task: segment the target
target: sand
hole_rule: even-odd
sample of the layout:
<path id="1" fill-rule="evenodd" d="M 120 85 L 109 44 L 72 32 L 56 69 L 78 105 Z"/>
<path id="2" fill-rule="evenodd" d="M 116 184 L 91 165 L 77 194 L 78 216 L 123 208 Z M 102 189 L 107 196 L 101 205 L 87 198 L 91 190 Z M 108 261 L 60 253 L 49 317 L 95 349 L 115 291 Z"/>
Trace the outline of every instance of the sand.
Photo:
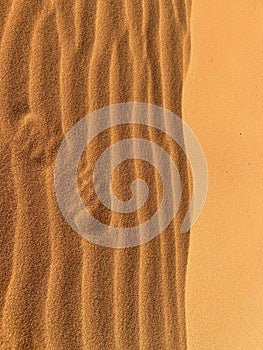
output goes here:
<path id="1" fill-rule="evenodd" d="M 1 20 L 0 76 L 1 158 L 1 289 L 0 293 L 1 349 L 186 349 L 185 300 L 185 283 L 189 234 L 179 235 L 179 228 L 188 203 L 188 184 L 186 162 L 179 149 L 162 135 L 151 134 L 151 130 L 144 130 L 148 137 L 167 147 L 179 163 L 185 190 L 178 216 L 162 234 L 148 243 L 134 248 L 114 249 L 98 246 L 82 238 L 67 224 L 58 207 L 53 184 L 54 164 L 59 146 L 65 135 L 77 121 L 92 111 L 110 104 L 131 101 L 152 103 L 167 108 L 181 117 L 183 83 L 185 78 L 190 57 L 190 0 L 168 1 L 92 1 L 16 1 L 2 3 Z M 159 204 L 158 194 L 161 189 L 154 169 L 138 161 L 129 161 L 123 169 L 129 177 L 144 176 L 153 191 L 150 203 L 144 210 L 128 220 L 133 224 L 145 220 Z M 103 147 L 126 134 L 140 136 L 140 130 L 111 130 L 89 151 L 94 159 Z M 90 164 L 85 162 L 85 153 L 79 168 L 79 186 L 84 202 L 91 171 Z M 113 225 L 123 225 L 123 218 L 107 216 L 95 201 L 91 206 L 97 214 Z M 125 188 L 116 178 L 115 188 L 119 196 L 125 198 Z"/>
<path id="2" fill-rule="evenodd" d="M 205 152 L 209 171 L 209 190 L 206 205 L 197 223 L 192 227 L 187 273 L 186 301 L 187 329 L 188 346 L 189 350 L 204 349 L 231 349 L 251 350 L 263 348 L 262 327 L 263 320 L 262 235 L 263 224 L 262 215 L 262 195 L 263 191 L 262 176 L 263 155 L 262 150 L 263 116 L 262 93 L 263 89 L 262 56 L 263 26 L 262 27 L 263 10 L 262 1 L 243 1 L 235 2 L 211 0 L 193 2 L 191 17 L 191 62 L 184 85 L 183 104 L 183 118 L 192 128 L 199 139 Z"/>
<path id="3" fill-rule="evenodd" d="M 15 0 L 1 2 L 0 25 L 1 40 L 0 55 L 0 148 L 1 156 L 0 177 L 1 181 L 0 212 L 1 218 L 0 253 L 0 348 L 4 350 L 23 349 L 169 349 L 225 349 L 255 350 L 263 348 L 262 337 L 263 260 L 262 255 L 262 112 L 262 50 L 260 44 L 263 40 L 262 20 L 263 8 L 260 0 L 235 2 L 207 0 L 193 2 L 180 0 L 144 1 L 135 0 L 91 1 L 32 1 Z M 53 181 L 54 163 L 61 141 L 75 123 L 90 112 L 110 104 L 128 101 L 149 102 L 167 108 L 181 117 L 192 127 L 205 152 L 209 170 L 209 190 L 206 205 L 200 218 L 188 235 L 179 235 L 179 225 L 187 206 L 190 180 L 185 173 L 185 160 L 176 147 L 161 135 L 135 128 L 111 130 L 93 144 L 91 151 L 94 160 L 100 151 L 124 135 L 144 135 L 169 148 L 171 153 L 179 161 L 181 173 L 185 175 L 185 196 L 178 216 L 167 230 L 150 242 L 138 247 L 121 250 L 102 247 L 83 239 L 69 227 L 57 205 Z M 125 163 L 121 169 L 131 178 L 142 177 L 149 183 L 151 196 L 147 206 L 136 215 L 128 218 L 110 215 L 94 200 L 92 211 L 110 225 L 120 226 L 144 220 L 158 207 L 161 185 L 154 169 L 138 161 Z M 78 184 L 86 206 L 92 170 L 84 153 L 79 168 Z M 120 198 L 127 199 L 128 180 L 114 175 L 113 184 Z"/>

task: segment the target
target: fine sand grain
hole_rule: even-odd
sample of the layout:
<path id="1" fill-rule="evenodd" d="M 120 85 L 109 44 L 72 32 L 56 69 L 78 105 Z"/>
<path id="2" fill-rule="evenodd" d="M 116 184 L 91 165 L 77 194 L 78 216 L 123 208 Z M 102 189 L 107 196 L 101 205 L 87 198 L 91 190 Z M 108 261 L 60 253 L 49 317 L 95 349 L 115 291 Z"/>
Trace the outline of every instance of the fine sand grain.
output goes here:
<path id="1" fill-rule="evenodd" d="M 263 18 L 263 2 L 259 0 L 247 1 L 211 0 L 193 1 L 191 12 L 191 63 L 184 83 L 183 106 L 183 118 L 195 132 L 204 150 L 209 170 L 209 189 L 206 204 L 198 221 L 192 228 L 187 270 L 186 309 L 188 350 L 256 350 L 263 349 L 262 327 L 263 323 L 263 214 L 262 200 L 263 196 L 263 157 L 262 146 L 263 124 L 263 72 L 262 68 Z"/>
<path id="2" fill-rule="evenodd" d="M 189 234 L 178 234 L 188 201 L 188 186 L 186 160 L 177 147 L 162 134 L 155 133 L 149 128 L 112 128 L 91 148 L 90 153 L 94 158 L 112 142 L 126 135 L 148 138 L 169 149 L 171 154 L 178 162 L 183 179 L 184 194 L 178 215 L 166 231 L 148 243 L 134 248 L 114 249 L 97 246 L 82 238 L 68 226 L 57 205 L 53 184 L 54 164 L 59 146 L 65 135 L 78 120 L 94 110 L 114 103 L 127 102 L 147 102 L 161 106 L 181 116 L 181 100 L 183 83 L 190 56 L 190 0 L 142 0 L 38 1 L 13 0 L 1 2 L 0 26 L 1 40 L 0 54 L 1 186 L 1 249 L 0 272 L 1 281 L 0 298 L 0 345 L 2 350 L 25 349 L 71 350 L 138 349 L 186 349 L 185 304 L 185 280 Z M 113 176 L 113 185 L 120 198 L 127 199 L 126 190 L 130 180 L 141 176 L 148 182 L 151 194 L 149 206 L 128 220 L 128 224 L 145 221 L 158 206 L 161 185 L 154 169 L 143 162 L 134 160 L 122 164 L 123 177 Z M 84 154 L 79 166 L 79 187 L 84 203 L 92 169 Z M 91 205 L 96 214 L 111 224 L 123 226 L 122 218 L 104 213 L 95 199 Z"/>

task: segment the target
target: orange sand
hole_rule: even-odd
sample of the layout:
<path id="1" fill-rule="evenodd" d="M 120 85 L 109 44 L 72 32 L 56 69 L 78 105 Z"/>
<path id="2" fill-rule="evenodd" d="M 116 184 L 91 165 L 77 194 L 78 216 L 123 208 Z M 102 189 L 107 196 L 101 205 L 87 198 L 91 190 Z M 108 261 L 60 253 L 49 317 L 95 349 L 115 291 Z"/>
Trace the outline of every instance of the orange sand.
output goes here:
<path id="1" fill-rule="evenodd" d="M 0 86 L 1 147 L 1 181 L 3 185 L 1 193 L 1 287 L 0 296 L 1 326 L 0 339 L 1 349 L 166 349 L 186 349 L 186 339 L 184 291 L 189 234 L 179 235 L 179 227 L 187 206 L 187 180 L 185 159 L 173 144 L 168 144 L 172 154 L 180 163 L 186 190 L 178 216 L 165 232 L 145 245 L 123 250 L 116 250 L 95 245 L 83 239 L 70 228 L 62 216 L 56 201 L 53 183 L 54 161 L 60 144 L 65 135 L 78 120 L 92 111 L 110 104 L 129 101 L 149 102 L 166 108 L 181 116 L 182 86 L 190 55 L 189 34 L 190 0 L 168 1 L 115 0 L 69 1 L 16 0 L 3 3 L 1 11 Z M 135 161 L 126 164 L 125 171 L 130 176 L 142 175 L 151 183 L 157 179 L 153 190 L 158 192 L 158 180 L 154 175 L 154 169 Z M 88 181 L 91 171 L 84 158 L 79 170 L 79 185 L 85 201 L 85 173 Z M 98 143 L 104 147 L 113 139 L 120 138 L 125 130 L 112 130 Z M 151 203 L 146 211 L 137 215 L 136 220 L 145 220 L 154 208 L 158 207 L 158 196 L 153 194 Z M 121 198 L 125 199 L 125 192 L 117 178 L 115 186 Z M 167 141 L 162 135 L 156 136 L 160 145 L 167 145 Z M 95 211 L 104 218 L 103 214 L 94 200 Z M 91 152 L 95 158 L 99 149 L 95 146 Z M 128 130 L 129 133 L 140 131 Z"/>
<path id="2" fill-rule="evenodd" d="M 99 349 L 135 349 L 246 350 L 262 349 L 263 296 L 262 221 L 262 111 L 262 53 L 263 29 L 262 24 L 263 6 L 260 0 L 235 2 L 210 0 L 194 2 L 190 11 L 190 0 L 153 1 L 131 0 L 93 0 L 61 1 L 16 0 L 1 2 L 0 23 L 1 42 L 0 53 L 0 149 L 1 157 L 0 178 L 2 185 L 0 200 L 1 220 L 0 253 L 0 350 L 27 349 Z M 183 117 L 197 135 L 206 154 L 209 170 L 209 190 L 207 202 L 200 219 L 191 231 L 190 249 L 188 255 L 188 235 L 178 235 L 178 228 L 188 202 L 188 180 L 185 175 L 185 196 L 178 216 L 167 230 L 154 240 L 140 247 L 118 250 L 97 246 L 83 239 L 68 226 L 57 205 L 53 183 L 54 162 L 60 143 L 68 130 L 83 116 L 103 106 L 126 101 L 150 102 L 165 107 L 180 116 L 183 104 Z M 145 210 L 128 219 L 128 223 L 144 220 L 158 207 L 159 181 L 153 168 L 139 162 L 125 162 L 123 169 L 130 177 L 142 176 L 150 185 L 150 202 Z M 143 134 L 142 129 L 112 130 L 90 150 L 93 155 L 124 134 Z M 83 154 L 79 170 L 79 187 L 85 202 L 91 170 Z M 103 212 L 95 200 L 93 210 L 108 223 L 124 225 L 123 217 L 112 217 Z M 124 199 L 130 181 L 114 176 L 113 183 L 117 193 Z M 181 173 L 185 174 L 185 160 L 173 144 L 168 142 L 172 155 L 180 161 Z M 148 130 L 147 137 L 156 137 L 160 145 L 167 146 L 167 141 L 159 135 L 154 135 Z M 186 263 L 187 267 L 187 280 L 185 293 Z M 191 51 L 189 38 L 191 28 Z M 187 329 L 186 341 L 185 312 Z"/>
<path id="3" fill-rule="evenodd" d="M 209 189 L 207 201 L 203 212 L 198 221 L 191 231 L 190 247 L 187 274 L 186 302 L 188 349 L 193 350 L 201 349 L 232 350 L 248 350 L 263 349 L 262 325 L 263 321 L 263 256 L 262 243 L 263 221 L 262 217 L 263 175 L 263 157 L 262 146 L 263 124 L 262 120 L 263 112 L 262 96 L 263 86 L 262 60 L 263 24 L 263 4 L 260 0 L 250 1 L 207 0 L 193 2 L 191 18 L 191 61 L 184 87 L 183 110 L 184 119 L 192 128 L 198 137 L 206 154 L 209 171 Z"/>

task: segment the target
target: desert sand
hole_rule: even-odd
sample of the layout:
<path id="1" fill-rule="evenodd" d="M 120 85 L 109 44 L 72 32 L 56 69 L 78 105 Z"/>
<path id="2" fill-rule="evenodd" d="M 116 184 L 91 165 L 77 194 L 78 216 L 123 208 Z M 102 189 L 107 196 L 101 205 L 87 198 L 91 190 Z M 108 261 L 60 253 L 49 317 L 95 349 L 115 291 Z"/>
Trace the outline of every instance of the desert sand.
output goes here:
<path id="1" fill-rule="evenodd" d="M 162 135 L 151 132 L 150 128 L 142 131 L 131 128 L 110 130 L 94 144 L 89 153 L 93 160 L 109 143 L 126 135 L 153 138 L 162 146 L 170 148 L 170 153 L 178 162 L 185 184 L 184 194 L 178 215 L 165 232 L 146 244 L 126 249 L 111 249 L 90 243 L 71 229 L 59 210 L 54 191 L 54 163 L 59 146 L 66 134 L 77 121 L 92 111 L 111 104 L 131 101 L 152 103 L 167 108 L 181 117 L 182 88 L 190 57 L 190 1 L 61 1 L 19 1 L 5 2 L 1 15 L 0 88 L 1 122 L 1 184 L 1 288 L 0 299 L 1 321 L 1 349 L 186 349 L 185 302 L 185 283 L 189 234 L 180 235 L 179 230 L 188 200 L 188 187 L 186 163 L 178 148 Z M 122 170 L 124 175 L 116 180 L 115 188 L 120 197 L 127 200 L 127 179 L 143 176 L 153 192 L 144 210 L 127 220 L 131 226 L 146 219 L 159 204 L 159 185 L 155 170 L 142 162 L 134 160 L 126 163 Z M 92 171 L 91 164 L 86 162 L 84 153 L 79 169 L 79 187 L 84 203 Z M 90 206 L 97 216 L 109 224 L 122 226 L 124 218 L 114 216 L 102 209 L 94 198 Z"/>
<path id="2" fill-rule="evenodd" d="M 2 2 L 0 18 L 1 45 L 0 50 L 0 116 L 1 187 L 0 284 L 0 348 L 4 350 L 23 349 L 99 349 L 134 349 L 247 350 L 262 349 L 262 292 L 263 288 L 262 267 L 262 138 L 262 51 L 260 44 L 263 39 L 262 19 L 263 9 L 260 0 L 231 3 L 226 0 L 218 1 L 164 0 L 160 1 L 124 0 L 30 1 L 14 0 Z M 144 137 L 152 140 L 168 150 L 178 166 L 183 180 L 184 193 L 178 215 L 167 229 L 150 242 L 134 248 L 114 249 L 93 244 L 74 232 L 64 219 L 58 206 L 54 190 L 54 163 L 61 142 L 73 125 L 84 116 L 107 105 L 129 101 L 146 102 L 166 108 L 185 120 L 195 133 L 204 149 L 209 169 L 209 192 L 203 213 L 189 234 L 179 234 L 179 228 L 189 203 L 191 182 L 185 157 L 171 140 L 150 128 L 126 127 L 109 129 L 83 153 L 78 170 L 78 183 L 83 202 L 96 216 L 109 225 L 120 227 L 138 224 L 148 219 L 159 205 L 162 191 L 160 180 L 154 168 L 138 160 L 124 162 L 112 178 L 115 191 L 123 201 L 130 198 L 129 186 L 136 177 L 143 178 L 149 186 L 150 197 L 143 209 L 130 216 L 114 215 L 89 196 L 92 177 L 92 164 L 87 161 L 89 155 L 93 160 L 112 143 L 125 137 Z"/>
<path id="3" fill-rule="evenodd" d="M 262 1 L 244 1 L 234 2 L 213 0 L 207 1 L 193 2 L 191 18 L 191 61 L 184 85 L 183 104 L 183 118 L 193 129 L 205 152 L 209 171 L 209 189 L 206 204 L 200 218 L 191 230 L 190 246 L 187 273 L 186 304 L 188 349 L 192 350 L 201 349 L 231 349 L 251 350 L 263 348 L 262 327 L 263 322 L 262 231 L 263 227 L 262 212 L 262 196 L 263 192 L 262 173 L 263 155 L 262 150 L 263 116 L 262 94 L 263 88 L 262 55 L 263 28 L 262 24 L 263 12 Z"/>

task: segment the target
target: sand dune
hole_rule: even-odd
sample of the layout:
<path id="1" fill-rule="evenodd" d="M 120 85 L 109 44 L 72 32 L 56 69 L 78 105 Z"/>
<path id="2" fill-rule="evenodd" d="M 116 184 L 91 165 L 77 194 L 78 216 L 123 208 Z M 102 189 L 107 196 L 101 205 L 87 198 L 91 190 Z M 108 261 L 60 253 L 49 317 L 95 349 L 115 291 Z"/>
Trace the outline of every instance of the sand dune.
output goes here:
<path id="1" fill-rule="evenodd" d="M 190 14 L 190 0 L 157 1 L 119 0 L 108 2 L 102 0 L 82 1 L 27 1 L 17 0 L 4 2 L 1 15 L 0 82 L 1 152 L 1 250 L 0 275 L 1 349 L 186 349 L 184 290 L 189 236 L 177 234 L 188 200 L 186 175 L 184 186 L 186 191 L 177 217 L 165 232 L 148 243 L 134 248 L 113 249 L 95 245 L 82 238 L 68 226 L 58 207 L 54 190 L 54 163 L 59 146 L 65 135 L 77 121 L 92 111 L 111 104 L 131 101 L 152 103 L 164 107 L 181 116 L 182 87 L 190 56 L 189 24 Z M 96 215 L 116 226 L 144 221 L 159 206 L 161 189 L 157 172 L 142 162 L 134 160 L 126 163 L 121 171 L 131 178 L 144 176 L 152 193 L 147 205 L 135 215 L 126 218 L 103 211 L 95 198 L 91 205 Z M 126 136 L 147 137 L 168 148 L 171 154 L 179 163 L 182 174 L 186 174 L 186 160 L 173 142 L 150 128 L 140 129 L 135 127 L 126 129 L 120 128 L 110 129 L 102 139 L 96 141 L 90 151 L 94 160 L 104 147 Z M 92 173 L 91 164 L 87 162 L 84 153 L 79 169 L 79 186 L 84 203 Z M 114 183 L 118 194 L 125 199 L 127 184 L 116 176 Z"/>

